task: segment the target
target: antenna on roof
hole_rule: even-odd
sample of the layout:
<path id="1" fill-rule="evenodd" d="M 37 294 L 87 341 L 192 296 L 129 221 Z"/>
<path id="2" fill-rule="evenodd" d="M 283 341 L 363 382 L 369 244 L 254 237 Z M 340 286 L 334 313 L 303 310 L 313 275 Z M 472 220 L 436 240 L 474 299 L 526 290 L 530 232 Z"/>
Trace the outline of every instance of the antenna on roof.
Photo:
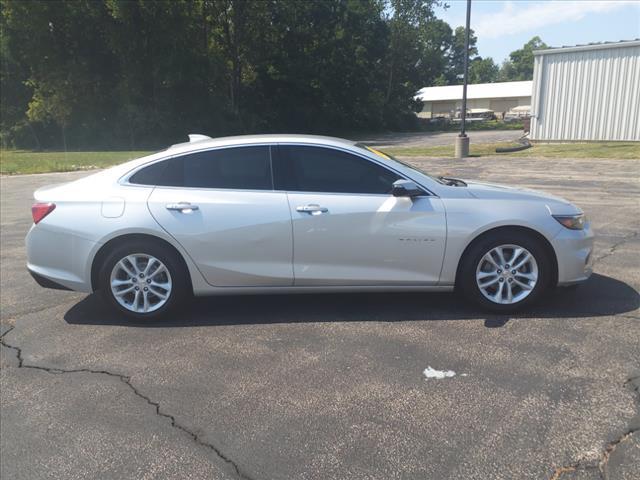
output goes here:
<path id="1" fill-rule="evenodd" d="M 212 140 L 212 138 L 208 136 L 200 134 L 189 134 L 188 137 L 189 137 L 189 141 L 190 143 L 207 140 Z"/>

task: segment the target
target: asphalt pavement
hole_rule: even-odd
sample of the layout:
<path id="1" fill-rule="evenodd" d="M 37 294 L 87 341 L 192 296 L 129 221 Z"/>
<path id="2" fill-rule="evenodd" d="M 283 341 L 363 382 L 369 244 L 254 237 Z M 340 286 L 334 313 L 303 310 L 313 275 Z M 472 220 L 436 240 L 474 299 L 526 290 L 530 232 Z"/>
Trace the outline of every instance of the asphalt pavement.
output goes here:
<path id="1" fill-rule="evenodd" d="M 545 190 L 580 204 L 591 218 L 597 235 L 594 275 L 583 287 L 556 291 L 530 312 L 513 316 L 490 316 L 464 303 L 456 294 L 396 294 L 292 295 L 195 299 L 179 316 L 157 323 L 130 323 L 109 312 L 95 296 L 39 288 L 26 272 L 23 240 L 31 222 L 30 209 L 32 191 L 42 185 L 79 178 L 87 173 L 1 177 L 1 313 L 2 333 L 0 443 L 0 477 L 10 479 L 142 478 L 291 479 L 637 479 L 640 471 L 640 393 L 640 160 L 484 158 L 463 160 L 410 159 L 431 172 Z M 424 378 L 425 368 L 456 371 L 452 378 Z"/>

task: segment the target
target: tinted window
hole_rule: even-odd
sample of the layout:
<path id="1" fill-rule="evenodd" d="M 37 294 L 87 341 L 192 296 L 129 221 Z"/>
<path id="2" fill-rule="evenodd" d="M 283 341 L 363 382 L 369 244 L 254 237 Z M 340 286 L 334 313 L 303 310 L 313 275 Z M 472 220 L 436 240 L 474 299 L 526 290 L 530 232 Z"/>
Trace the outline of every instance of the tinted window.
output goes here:
<path id="1" fill-rule="evenodd" d="M 351 154 L 337 150 L 327 148 L 306 146 L 283 146 L 278 149 L 278 160 L 273 164 L 277 190 L 316 192 L 353 193 L 378 194 L 389 194 L 392 189 L 392 184 L 401 177 L 393 172 L 373 162 Z"/>
<path id="2" fill-rule="evenodd" d="M 179 186 L 197 188 L 252 189 L 261 190 L 271 190 L 272 186 L 269 147 L 241 147 L 208 151 L 186 155 L 155 164 L 142 170 L 131 177 L 130 182 L 168 186 Z"/>
<path id="3" fill-rule="evenodd" d="M 147 185 L 157 185 L 161 182 L 163 177 L 163 173 L 167 165 L 168 161 L 163 161 L 151 165 L 147 167 L 140 170 L 130 177 L 129 182 L 134 184 Z"/>

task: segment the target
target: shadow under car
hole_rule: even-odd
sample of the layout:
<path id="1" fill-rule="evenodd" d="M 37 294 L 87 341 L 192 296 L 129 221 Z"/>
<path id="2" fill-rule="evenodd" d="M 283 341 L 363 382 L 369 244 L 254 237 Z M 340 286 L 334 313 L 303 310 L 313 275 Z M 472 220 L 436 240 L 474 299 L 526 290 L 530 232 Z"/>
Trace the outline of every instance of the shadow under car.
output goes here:
<path id="1" fill-rule="evenodd" d="M 94 294 L 87 296 L 67 311 L 64 318 L 70 324 L 135 326 L 153 328 L 260 324 L 279 323 L 344 322 L 362 321 L 387 322 L 438 320 L 463 320 L 482 319 L 488 328 L 501 327 L 513 318 L 585 318 L 621 314 L 637 310 L 640 305 L 640 294 L 628 284 L 604 275 L 594 274 L 587 282 L 575 288 L 557 288 L 550 292 L 536 305 L 516 314 L 502 315 L 483 312 L 463 300 L 459 295 L 448 293 L 383 293 L 299 294 L 195 297 L 188 303 L 189 307 L 164 319 L 151 321 L 131 321 L 113 312 Z"/>

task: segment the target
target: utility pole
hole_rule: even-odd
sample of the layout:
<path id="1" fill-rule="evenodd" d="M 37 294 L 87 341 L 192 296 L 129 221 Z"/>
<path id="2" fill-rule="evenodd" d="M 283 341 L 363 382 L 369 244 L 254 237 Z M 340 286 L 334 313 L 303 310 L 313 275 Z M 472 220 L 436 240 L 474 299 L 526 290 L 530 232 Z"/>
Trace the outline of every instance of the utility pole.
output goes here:
<path id="1" fill-rule="evenodd" d="M 461 130 L 459 135 L 456 139 L 455 146 L 455 158 L 463 158 L 469 156 L 469 138 L 466 134 L 466 121 L 467 99 L 468 70 L 469 52 L 470 23 L 471 9 L 471 0 L 467 0 L 465 39 L 464 71 L 463 86 L 463 92 L 461 118 Z"/>

